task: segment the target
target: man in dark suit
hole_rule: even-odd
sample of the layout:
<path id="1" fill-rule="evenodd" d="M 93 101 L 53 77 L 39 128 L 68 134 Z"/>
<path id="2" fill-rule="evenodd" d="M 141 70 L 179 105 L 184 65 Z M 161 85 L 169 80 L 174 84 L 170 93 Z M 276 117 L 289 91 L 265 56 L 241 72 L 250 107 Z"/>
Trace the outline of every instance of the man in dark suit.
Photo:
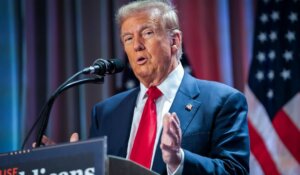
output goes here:
<path id="1" fill-rule="evenodd" d="M 140 87 L 118 94 L 94 106 L 92 117 L 91 137 L 108 136 L 108 154 L 124 157 L 131 159 L 131 155 L 135 148 L 135 142 L 138 134 L 144 107 L 148 97 L 146 90 L 156 87 L 162 93 L 155 101 L 156 109 L 156 136 L 154 140 L 154 146 L 150 160 L 149 168 L 161 174 L 249 174 L 249 140 L 247 124 L 247 105 L 244 96 L 238 91 L 223 84 L 196 79 L 184 72 L 180 60 L 182 53 L 182 39 L 176 12 L 172 6 L 161 2 L 145 1 L 138 1 L 126 5 L 120 8 L 117 15 L 117 19 L 120 29 L 121 40 L 133 71 L 140 82 Z"/>
<path id="2" fill-rule="evenodd" d="M 161 174 L 249 174 L 249 140 L 247 122 L 247 106 L 245 98 L 240 92 L 228 86 L 214 82 L 199 80 L 185 73 L 180 62 L 182 51 L 182 35 L 179 27 L 177 14 L 172 6 L 161 2 L 153 1 L 136 1 L 119 8 L 117 19 L 120 29 L 120 37 L 134 74 L 140 82 L 140 87 L 118 94 L 95 105 L 92 115 L 90 137 L 98 137 L 106 135 L 108 139 L 108 154 L 125 157 Z M 155 122 L 151 121 L 148 125 L 144 116 L 154 116 Z M 152 88 L 159 94 L 154 99 L 149 92 Z M 78 140 L 78 135 L 74 133 L 71 137 L 72 142 Z M 42 139 L 44 144 L 52 144 L 46 137 Z M 147 107 L 152 112 L 145 112 Z M 144 128 L 148 129 L 145 135 Z"/>

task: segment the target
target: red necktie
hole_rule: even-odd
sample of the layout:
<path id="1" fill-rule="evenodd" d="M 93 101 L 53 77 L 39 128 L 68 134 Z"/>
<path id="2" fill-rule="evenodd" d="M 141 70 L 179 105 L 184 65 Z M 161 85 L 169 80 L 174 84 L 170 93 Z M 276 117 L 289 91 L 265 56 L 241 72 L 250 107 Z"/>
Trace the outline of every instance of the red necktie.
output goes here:
<path id="1" fill-rule="evenodd" d="M 145 104 L 141 119 L 139 125 L 138 129 L 130 155 L 130 160 L 132 160 L 144 166 L 145 167 L 150 169 L 153 151 L 154 146 L 155 142 L 157 125 L 157 119 L 156 106 L 155 102 L 157 98 L 158 98 L 162 95 L 161 91 L 154 86 L 149 88 L 147 92 L 148 98 Z"/>

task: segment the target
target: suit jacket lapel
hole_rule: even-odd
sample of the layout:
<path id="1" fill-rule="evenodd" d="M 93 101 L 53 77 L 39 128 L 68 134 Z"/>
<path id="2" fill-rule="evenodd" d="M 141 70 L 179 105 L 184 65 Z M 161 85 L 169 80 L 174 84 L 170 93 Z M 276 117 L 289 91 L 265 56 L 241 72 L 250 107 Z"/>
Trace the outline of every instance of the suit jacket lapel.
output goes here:
<path id="1" fill-rule="evenodd" d="M 123 112 L 115 116 L 121 116 L 123 117 L 118 117 L 118 122 L 116 125 L 116 130 L 118 131 L 119 137 L 114 137 L 118 140 L 113 141 L 113 143 L 116 143 L 120 145 L 114 145 L 120 149 L 117 151 L 117 155 L 121 157 L 126 157 L 127 153 L 128 142 L 130 134 L 131 126 L 133 117 L 133 113 L 136 102 L 137 96 L 139 92 L 139 88 L 137 88 L 132 92 L 125 98 L 120 106 L 122 109 L 118 110 L 118 114 L 119 112 Z"/>
<path id="2" fill-rule="evenodd" d="M 187 74 L 185 74 L 179 89 L 174 100 L 169 112 L 175 112 L 179 118 L 183 136 L 184 136 L 186 130 L 188 126 L 194 117 L 197 111 L 200 106 L 201 102 L 196 99 L 199 95 L 200 91 L 196 83 L 194 82 L 196 81 L 194 78 Z"/>
<path id="3" fill-rule="evenodd" d="M 200 92 L 199 88 L 198 88 L 194 78 L 189 75 L 185 73 L 185 74 L 182 81 L 174 100 L 172 105 L 169 111 L 170 113 L 175 112 L 179 118 L 183 136 L 189 124 L 192 120 L 194 117 L 196 112 L 200 106 L 201 103 L 195 99 L 199 96 Z M 157 147 L 153 164 L 153 170 L 161 174 L 166 172 L 166 166 L 164 162 L 163 162 L 161 150 L 159 146 L 160 144 L 160 138 Z"/>

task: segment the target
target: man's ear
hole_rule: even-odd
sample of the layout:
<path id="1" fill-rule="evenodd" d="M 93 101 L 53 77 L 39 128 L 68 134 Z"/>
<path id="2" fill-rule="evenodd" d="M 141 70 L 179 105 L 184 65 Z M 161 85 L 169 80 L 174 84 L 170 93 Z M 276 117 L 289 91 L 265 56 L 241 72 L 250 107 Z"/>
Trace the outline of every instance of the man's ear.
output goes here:
<path id="1" fill-rule="evenodd" d="M 170 47 L 172 47 L 172 49 L 176 49 L 177 51 L 178 47 L 176 44 L 174 44 Z"/>
<path id="2" fill-rule="evenodd" d="M 176 53 L 179 48 L 181 41 L 181 34 L 179 31 L 177 32 L 172 33 L 171 38 L 171 43 L 170 41 L 171 47 L 171 49 L 172 53 Z"/>

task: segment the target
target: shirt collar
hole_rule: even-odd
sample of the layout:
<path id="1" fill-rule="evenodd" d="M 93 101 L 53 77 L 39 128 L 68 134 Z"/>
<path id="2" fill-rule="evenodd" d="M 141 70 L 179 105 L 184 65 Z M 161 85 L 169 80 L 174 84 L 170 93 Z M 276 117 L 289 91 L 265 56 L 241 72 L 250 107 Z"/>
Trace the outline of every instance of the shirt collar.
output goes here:
<path id="1" fill-rule="evenodd" d="M 167 99 L 171 101 L 174 97 L 175 99 L 176 92 L 178 91 L 179 87 L 184 75 L 184 70 L 182 64 L 180 63 L 167 77 L 161 84 L 156 87 L 163 93 L 163 94 Z M 145 98 L 146 96 L 146 91 L 148 90 L 141 82 L 140 84 L 140 95 L 141 99 Z"/>

